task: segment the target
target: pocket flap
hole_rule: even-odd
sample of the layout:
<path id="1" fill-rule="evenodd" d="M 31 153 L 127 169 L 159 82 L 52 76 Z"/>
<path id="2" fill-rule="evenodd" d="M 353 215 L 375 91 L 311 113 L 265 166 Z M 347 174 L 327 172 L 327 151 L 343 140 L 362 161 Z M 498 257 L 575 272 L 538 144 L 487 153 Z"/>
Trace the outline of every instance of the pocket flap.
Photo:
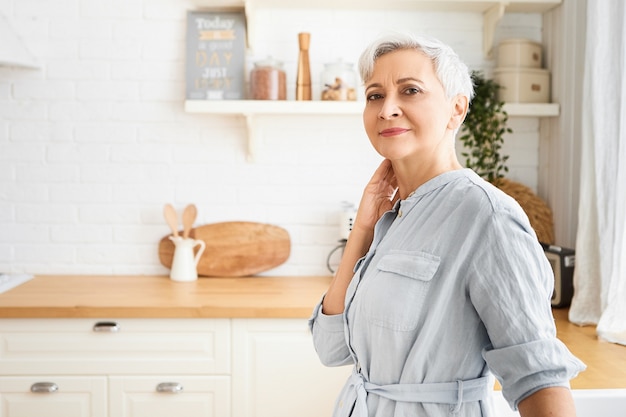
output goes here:
<path id="1" fill-rule="evenodd" d="M 384 271 L 398 274 L 423 281 L 427 281 L 431 280 L 437 270 L 441 259 L 437 256 L 423 252 L 393 252 L 383 256 L 378 263 L 378 269 Z"/>

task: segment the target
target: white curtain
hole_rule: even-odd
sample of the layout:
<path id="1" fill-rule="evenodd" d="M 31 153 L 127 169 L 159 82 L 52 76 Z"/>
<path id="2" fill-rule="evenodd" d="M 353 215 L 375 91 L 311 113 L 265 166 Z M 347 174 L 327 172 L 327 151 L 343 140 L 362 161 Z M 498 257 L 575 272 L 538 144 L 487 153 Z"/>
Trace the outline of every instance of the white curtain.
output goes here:
<path id="1" fill-rule="evenodd" d="M 605 340 L 626 345 L 626 6 L 624 0 L 601 0 L 587 2 L 587 20 L 583 93 L 581 180 L 575 274 L 574 278 L 575 292 L 569 314 L 570 321 L 579 324 L 597 324 L 597 335 Z"/>

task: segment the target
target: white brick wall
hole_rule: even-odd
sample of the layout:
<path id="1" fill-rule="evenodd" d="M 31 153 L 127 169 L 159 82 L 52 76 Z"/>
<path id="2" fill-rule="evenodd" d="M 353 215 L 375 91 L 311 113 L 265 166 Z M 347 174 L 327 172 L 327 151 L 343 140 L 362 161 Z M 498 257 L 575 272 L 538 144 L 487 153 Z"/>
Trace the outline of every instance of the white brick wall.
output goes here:
<path id="1" fill-rule="evenodd" d="M 89 0 L 44 2 L 37 0 L 0 0 L 0 10 L 42 65 L 39 71 L 0 67 L 0 271 L 84 274 L 167 274 L 157 259 L 157 242 L 169 231 L 161 214 L 164 203 L 173 203 L 180 212 L 187 203 L 196 203 L 199 213 L 197 224 L 236 220 L 267 222 L 287 228 L 292 240 L 292 253 L 288 262 L 267 274 L 287 275 L 326 274 L 326 257 L 339 238 L 338 218 L 342 201 L 357 203 L 363 187 L 379 160 L 365 137 L 359 116 L 270 116 L 258 119 L 262 134 L 255 163 L 246 163 L 245 121 L 240 117 L 184 113 L 184 90 L 185 12 L 195 7 L 192 1 Z M 432 34 L 452 44 L 472 68 L 490 71 L 495 63 L 482 58 L 482 16 L 470 13 L 421 13 L 378 11 L 261 10 L 258 31 L 248 62 L 271 55 L 285 62 L 289 86 L 295 86 L 298 31 L 312 32 L 311 58 L 315 97 L 319 96 L 319 76 L 325 63 L 341 58 L 352 63 L 369 40 L 386 29 L 417 30 Z M 510 155 L 510 177 L 536 189 L 537 177 L 538 120 L 533 118 L 510 119 L 515 133 L 507 137 L 505 149 Z M 497 39 L 514 36 L 541 40 L 541 16 L 537 15 L 509 15 L 499 26 Z M 289 99 L 294 98 L 294 88 L 289 88 Z"/>

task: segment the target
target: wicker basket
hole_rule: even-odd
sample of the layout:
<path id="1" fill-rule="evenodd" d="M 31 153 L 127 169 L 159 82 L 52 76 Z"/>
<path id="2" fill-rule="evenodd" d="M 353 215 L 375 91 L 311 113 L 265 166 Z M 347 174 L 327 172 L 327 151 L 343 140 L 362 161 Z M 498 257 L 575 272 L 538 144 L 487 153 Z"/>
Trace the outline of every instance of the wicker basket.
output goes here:
<path id="1" fill-rule="evenodd" d="M 552 214 L 551 210 L 544 201 L 540 198 L 528 187 L 520 183 L 501 178 L 494 183 L 497 187 L 507 194 L 512 197 L 518 202 L 529 218 L 531 224 L 537 235 L 539 241 L 546 244 L 554 244 L 554 227 Z"/>

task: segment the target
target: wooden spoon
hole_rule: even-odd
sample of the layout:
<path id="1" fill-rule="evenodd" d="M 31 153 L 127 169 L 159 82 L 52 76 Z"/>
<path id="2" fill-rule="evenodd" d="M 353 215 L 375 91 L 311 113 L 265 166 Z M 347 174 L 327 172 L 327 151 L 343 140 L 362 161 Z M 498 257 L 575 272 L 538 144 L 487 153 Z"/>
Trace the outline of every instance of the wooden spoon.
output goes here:
<path id="1" fill-rule="evenodd" d="M 178 237 L 178 231 L 177 216 L 176 212 L 174 208 L 171 204 L 166 204 L 164 207 L 164 215 L 165 219 L 169 226 L 172 231 L 174 237 Z"/>
<path id="2" fill-rule="evenodd" d="M 184 209 L 183 216 L 183 237 L 188 238 L 191 229 L 196 219 L 197 213 L 197 209 L 194 204 L 190 204 Z"/>

